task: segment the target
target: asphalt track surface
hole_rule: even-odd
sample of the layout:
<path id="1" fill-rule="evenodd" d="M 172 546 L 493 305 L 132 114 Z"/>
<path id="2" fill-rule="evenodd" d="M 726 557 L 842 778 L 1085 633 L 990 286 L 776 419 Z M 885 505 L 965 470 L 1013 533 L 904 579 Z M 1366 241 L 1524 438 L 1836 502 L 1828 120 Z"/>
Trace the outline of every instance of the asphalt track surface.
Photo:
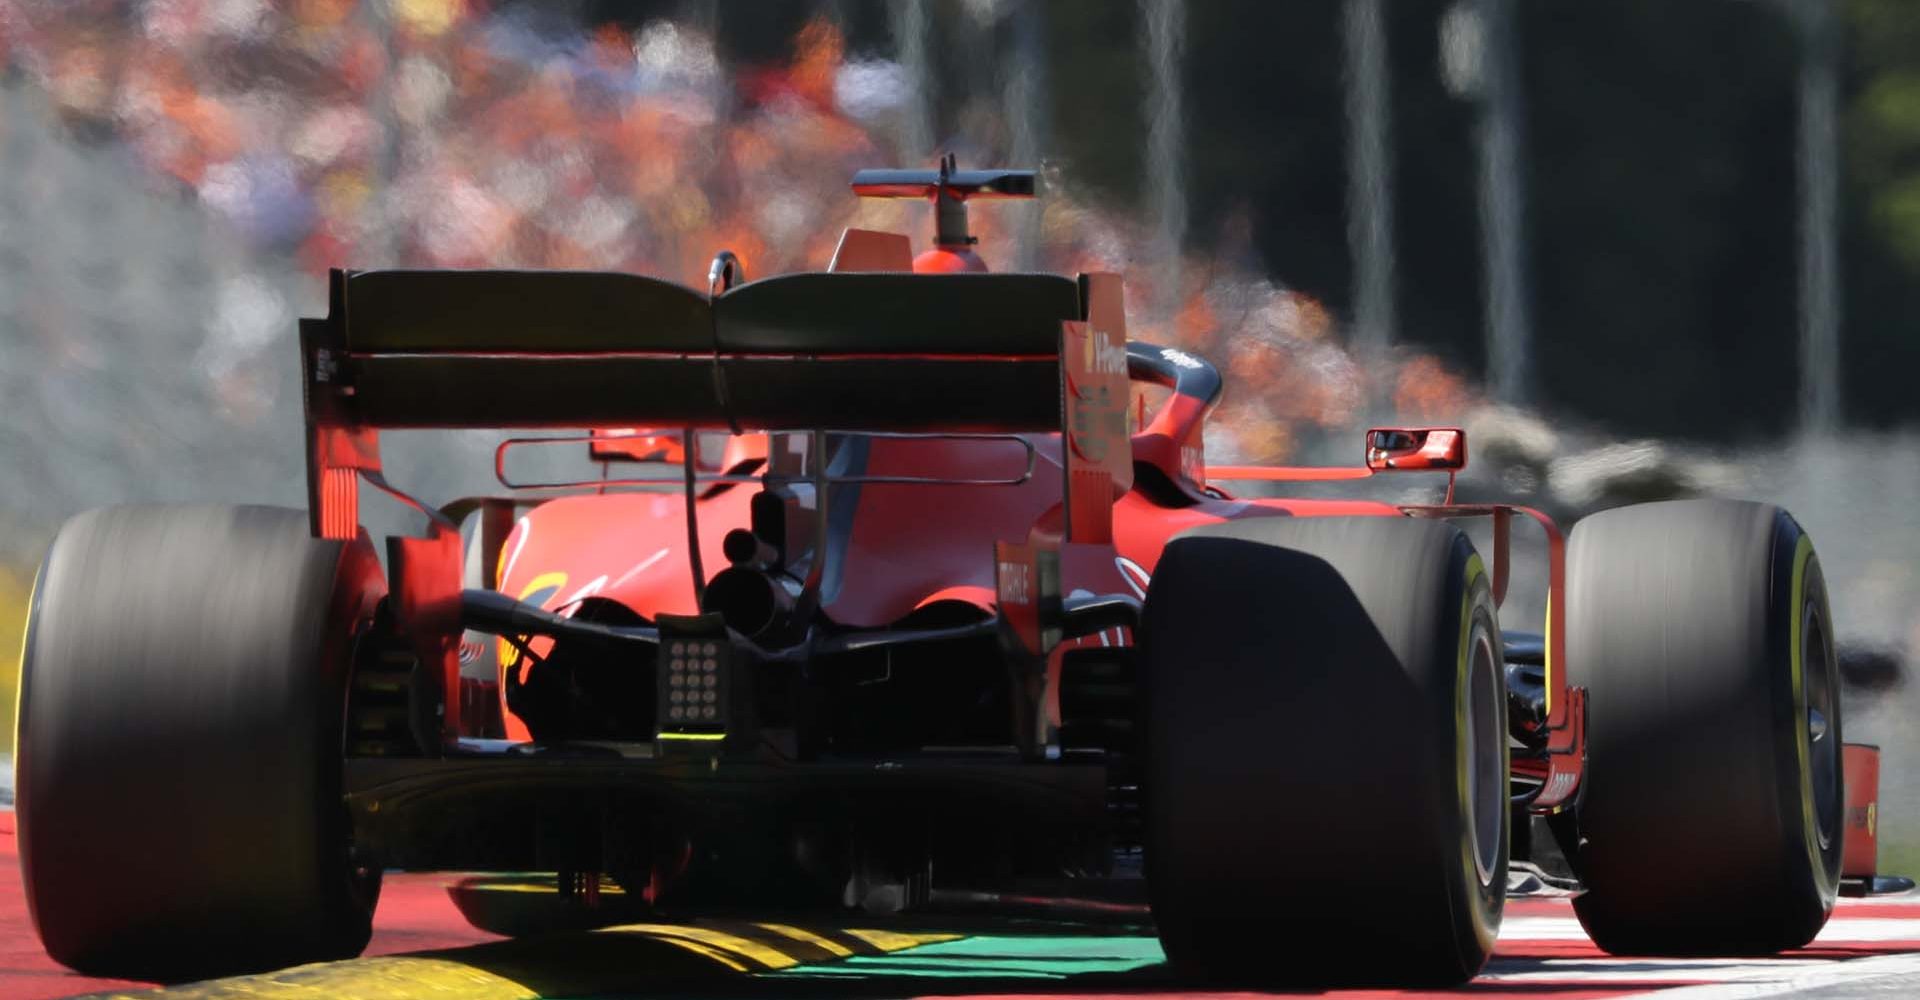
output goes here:
<path id="1" fill-rule="evenodd" d="M 0 811 L 0 999 L 13 1000 L 86 996 L 317 998 L 745 998 L 1042 997 L 1059 1000 L 1087 997 L 1248 996 L 1252 993 L 1198 993 L 1170 977 L 1151 934 L 1143 928 L 1062 926 L 1012 922 L 924 924 L 721 921 L 686 924 L 640 924 L 511 941 L 475 930 L 461 917 L 446 892 L 453 875 L 390 875 L 380 903 L 372 946 L 362 959 L 155 990 L 150 984 L 84 978 L 55 965 L 39 947 L 22 896 L 10 811 Z M 1920 894 L 1845 901 L 1812 949 L 1764 961 L 1611 958 L 1594 948 L 1577 925 L 1565 898 L 1531 896 L 1509 900 L 1498 955 L 1477 981 L 1451 991 L 1335 991 L 1337 997 L 1468 996 L 1581 1000 L 1653 994 L 1667 1000 L 1810 996 L 1826 1000 L 1920 996 Z"/>

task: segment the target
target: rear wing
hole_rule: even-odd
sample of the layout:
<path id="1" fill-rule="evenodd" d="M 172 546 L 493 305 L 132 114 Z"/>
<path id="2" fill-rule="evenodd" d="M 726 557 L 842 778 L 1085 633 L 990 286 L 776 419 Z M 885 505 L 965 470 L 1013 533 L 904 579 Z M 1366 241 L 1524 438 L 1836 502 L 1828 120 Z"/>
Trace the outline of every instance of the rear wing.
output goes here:
<path id="1" fill-rule="evenodd" d="M 334 271 L 330 275 L 328 316 L 301 321 L 309 448 L 310 509 L 320 537 L 351 537 L 356 528 L 358 479 L 380 486 L 377 438 L 382 428 L 563 428 L 643 426 L 746 430 L 1009 432 L 1064 429 L 1067 383 L 1103 386 L 1080 407 L 1074 437 L 1121 489 L 1131 483 L 1130 455 L 1126 461 L 1125 323 L 1119 277 L 1113 275 L 809 273 L 765 278 L 710 296 L 659 278 L 614 273 L 517 271 Z M 1117 364 L 1122 380 L 1117 394 L 1102 381 Z"/>
<path id="2" fill-rule="evenodd" d="M 328 422 L 373 427 L 567 428 L 636 425 L 771 430 L 801 429 L 1011 431 L 1057 427 L 1060 322 L 1086 319 L 1081 282 L 1057 275 L 820 273 L 779 276 L 741 285 L 712 299 L 669 281 L 615 273 L 499 271 L 334 271 L 328 317 L 301 324 L 315 416 Z"/>

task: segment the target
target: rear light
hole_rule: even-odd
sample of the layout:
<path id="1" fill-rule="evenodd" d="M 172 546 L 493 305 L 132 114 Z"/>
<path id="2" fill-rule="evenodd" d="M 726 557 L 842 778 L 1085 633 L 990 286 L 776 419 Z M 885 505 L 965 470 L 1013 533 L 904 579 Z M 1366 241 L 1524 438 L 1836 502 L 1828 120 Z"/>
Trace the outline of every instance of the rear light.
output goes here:
<path id="1" fill-rule="evenodd" d="M 657 664 L 656 735 L 660 741 L 722 739 L 728 724 L 730 677 L 734 662 L 733 647 L 718 614 L 686 617 L 660 615 L 661 634 Z"/>
<path id="2" fill-rule="evenodd" d="M 724 705 L 720 696 L 721 678 L 720 667 L 721 645 L 709 639 L 703 642 L 674 642 L 669 645 L 667 660 L 667 704 L 666 721 L 671 725 L 694 724 L 724 725 Z"/>

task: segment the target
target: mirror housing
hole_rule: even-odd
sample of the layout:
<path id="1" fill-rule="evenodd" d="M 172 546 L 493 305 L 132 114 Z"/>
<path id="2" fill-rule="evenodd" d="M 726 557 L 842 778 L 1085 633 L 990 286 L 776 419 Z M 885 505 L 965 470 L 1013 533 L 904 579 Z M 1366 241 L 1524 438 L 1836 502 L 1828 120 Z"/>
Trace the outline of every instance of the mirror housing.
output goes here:
<path id="1" fill-rule="evenodd" d="M 1365 455 L 1367 468 L 1375 472 L 1400 471 L 1436 471 L 1457 472 L 1467 466 L 1467 446 L 1464 431 L 1458 428 L 1374 428 L 1367 431 Z"/>

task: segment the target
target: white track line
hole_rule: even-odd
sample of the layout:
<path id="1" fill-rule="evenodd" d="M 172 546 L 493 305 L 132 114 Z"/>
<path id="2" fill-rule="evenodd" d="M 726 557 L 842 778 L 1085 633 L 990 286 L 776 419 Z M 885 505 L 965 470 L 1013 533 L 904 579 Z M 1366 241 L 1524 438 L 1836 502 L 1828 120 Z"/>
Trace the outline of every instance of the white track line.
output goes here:
<path id="1" fill-rule="evenodd" d="M 1891 905 L 1920 906 L 1920 890 L 1911 890 L 1904 893 L 1863 897 L 1849 897 L 1841 899 L 1838 903 L 1836 912 L 1843 913 L 1851 907 Z"/>
<path id="2" fill-rule="evenodd" d="M 1700 994 L 1704 997 L 1769 996 L 1802 988 L 1807 976 L 1839 975 L 1835 982 L 1852 982 L 1852 977 L 1887 975 L 1861 963 L 1880 962 L 1881 958 L 1849 960 L 1843 966 L 1826 959 L 1785 958 L 1752 960 L 1724 959 L 1619 958 L 1608 956 L 1559 956 L 1541 959 L 1496 957 L 1482 976 L 1483 980 L 1510 983 L 1712 981 L 1744 992 Z M 1920 941 L 1920 921 L 1894 917 L 1834 917 L 1816 940 L 1815 946 Z M 1502 923 L 1501 940 L 1511 946 L 1530 942 L 1585 942 L 1588 938 L 1574 917 L 1510 917 Z M 1920 955 L 1890 956 L 1920 964 Z M 1695 989 L 1690 986 L 1675 986 L 1668 989 Z"/>
<path id="3" fill-rule="evenodd" d="M 1813 946 L 1906 941 L 1920 941 L 1920 920 L 1895 917 L 1851 917 L 1839 916 L 1830 920 L 1815 941 Z M 1538 941 L 1585 941 L 1588 937 L 1574 917 L 1508 917 L 1502 923 L 1500 939 L 1511 942 Z"/>
<path id="4" fill-rule="evenodd" d="M 1817 968 L 1792 967 L 1779 970 L 1783 974 L 1767 980 L 1749 980 L 1671 988 L 1630 995 L 1661 1000 L 1755 1000 L 1759 998 L 1791 995 L 1819 988 L 1864 982 L 1885 977 L 1920 975 L 1920 954 L 1902 954 L 1825 963 Z"/>
<path id="5" fill-rule="evenodd" d="M 1705 982 L 1776 981 L 1804 971 L 1833 967 L 1834 961 L 1815 959 L 1773 960 L 1753 962 L 1735 960 L 1607 958 L 1557 958 L 1545 960 L 1506 960 L 1496 957 L 1476 981 L 1516 984 L 1581 983 L 1591 984 L 1673 982 L 1679 984 Z"/>
<path id="6" fill-rule="evenodd" d="M 1502 921 L 1499 937 L 1502 941 L 1588 941 L 1588 936 L 1575 917 L 1543 917 L 1533 916 L 1523 917 L 1507 916 Z"/>

